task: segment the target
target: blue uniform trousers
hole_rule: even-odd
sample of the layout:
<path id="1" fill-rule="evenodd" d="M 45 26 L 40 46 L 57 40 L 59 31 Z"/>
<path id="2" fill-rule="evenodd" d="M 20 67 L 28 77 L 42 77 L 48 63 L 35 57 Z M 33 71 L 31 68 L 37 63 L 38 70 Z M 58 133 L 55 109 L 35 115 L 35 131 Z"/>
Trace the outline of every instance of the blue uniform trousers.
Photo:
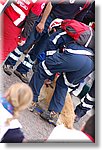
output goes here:
<path id="1" fill-rule="evenodd" d="M 50 79 L 50 77 L 55 76 L 55 74 L 59 72 L 61 74 L 56 83 L 56 87 L 48 109 L 51 111 L 52 110 L 54 110 L 56 112 L 61 112 L 62 109 L 64 105 L 66 95 L 68 90 L 68 86 L 77 86 L 77 84 L 81 82 L 86 76 L 92 72 L 94 68 L 94 64 L 93 60 L 89 58 L 89 56 L 81 54 L 75 54 L 67 51 L 67 49 L 76 50 L 76 51 L 78 50 L 82 51 L 83 50 L 87 51 L 88 49 L 90 52 L 90 49 L 84 47 L 74 43 L 75 44 L 69 44 L 63 53 L 56 52 L 52 55 L 47 57 L 46 60 L 41 63 L 39 63 L 36 71 L 33 75 L 29 84 L 34 94 L 34 101 L 38 101 L 38 97 L 40 92 L 40 90 L 43 84 L 45 79 Z M 66 76 L 64 76 L 63 72 L 67 73 L 66 74 Z M 69 82 L 66 82 L 66 78 L 67 80 Z"/>
<path id="2" fill-rule="evenodd" d="M 12 51 L 5 62 L 5 64 L 8 64 L 14 66 L 19 59 L 21 55 L 26 49 L 30 48 L 32 44 L 37 42 L 39 43 L 35 45 L 33 49 L 29 55 L 31 56 L 31 61 L 32 59 L 31 63 L 33 63 L 33 62 L 37 57 L 36 52 L 39 51 L 37 52 L 41 51 L 42 52 L 45 48 L 46 42 L 45 42 L 48 36 L 48 28 L 53 19 L 51 16 L 49 16 L 45 24 L 45 27 L 42 33 L 38 33 L 36 30 L 36 27 L 39 22 L 40 22 L 41 18 L 40 16 L 37 21 L 36 21 L 32 30 L 28 38 L 27 39 L 26 43 L 22 46 L 18 46 L 13 52 Z M 26 55 L 28 56 L 24 59 L 27 59 L 28 63 L 30 60 L 27 58 L 30 56 Z M 21 71 L 22 74 L 24 69 L 23 70 L 22 68 Z M 20 66 L 22 67 L 23 64 L 21 64 L 19 67 L 20 68 Z M 31 68 L 27 68 L 27 72 L 29 69 Z M 34 53 L 36 55 L 31 55 Z M 42 40 L 39 39 L 42 37 Z M 27 67 L 26 64 L 25 67 Z M 19 69 L 19 72 L 21 70 Z M 24 72 L 26 72 L 25 70 Z"/>

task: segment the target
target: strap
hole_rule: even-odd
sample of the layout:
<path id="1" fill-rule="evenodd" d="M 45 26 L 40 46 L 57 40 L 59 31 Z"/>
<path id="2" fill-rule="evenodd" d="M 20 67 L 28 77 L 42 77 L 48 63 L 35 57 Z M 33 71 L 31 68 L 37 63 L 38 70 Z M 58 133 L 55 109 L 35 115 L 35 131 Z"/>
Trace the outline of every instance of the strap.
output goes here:
<path id="1" fill-rule="evenodd" d="M 66 74 L 67 73 L 63 72 L 63 76 L 65 84 L 71 88 L 74 88 L 78 86 L 80 84 L 77 84 L 75 85 L 69 82 L 66 76 Z"/>
<path id="2" fill-rule="evenodd" d="M 80 14 L 80 12 L 87 8 L 89 7 L 87 6 L 89 6 L 91 2 L 90 1 L 92 0 L 86 0 L 86 2 L 82 8 L 79 12 L 77 12 L 75 16 L 78 16 L 76 15 Z"/>
<path id="3" fill-rule="evenodd" d="M 85 6 L 84 4 L 82 11 L 83 10 L 89 6 L 90 4 L 90 0 L 86 0 Z"/>
<path id="4" fill-rule="evenodd" d="M 65 47 L 64 51 L 65 50 L 70 53 L 75 54 L 85 55 L 90 56 L 94 56 L 94 54 L 93 53 L 86 50 L 79 50 L 67 49 Z"/>
<path id="5" fill-rule="evenodd" d="M 85 47 L 89 47 L 88 46 L 91 40 L 93 35 L 92 29 L 93 28 L 89 27 L 90 31 L 91 31 L 90 36 L 86 44 L 85 43 Z"/>

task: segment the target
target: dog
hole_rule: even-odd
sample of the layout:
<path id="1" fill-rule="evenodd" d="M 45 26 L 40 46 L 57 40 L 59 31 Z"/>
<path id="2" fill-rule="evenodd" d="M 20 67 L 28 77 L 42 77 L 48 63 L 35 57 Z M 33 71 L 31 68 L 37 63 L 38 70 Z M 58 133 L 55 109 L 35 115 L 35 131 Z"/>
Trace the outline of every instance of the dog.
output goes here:
<path id="1" fill-rule="evenodd" d="M 63 125 L 69 129 L 73 129 L 74 119 L 75 119 L 74 106 L 72 100 L 72 99 L 69 93 L 68 92 L 65 100 L 65 103 L 61 113 L 59 116 L 57 123 L 58 124 L 65 124 Z"/>
<path id="2" fill-rule="evenodd" d="M 68 129 L 73 129 L 74 120 L 75 118 L 74 107 L 73 102 L 69 93 L 67 93 L 64 106 L 60 115 L 59 116 L 57 123 L 57 125 L 61 124 L 63 123 L 65 127 L 70 128 Z M 56 78 L 51 82 L 51 85 L 47 86 L 46 87 L 46 83 L 44 84 L 40 92 L 39 102 L 40 101 L 45 101 L 46 106 L 48 107 L 54 91 L 55 89 L 56 83 L 58 76 L 54 77 Z M 42 99 L 40 98 L 43 97 Z"/>

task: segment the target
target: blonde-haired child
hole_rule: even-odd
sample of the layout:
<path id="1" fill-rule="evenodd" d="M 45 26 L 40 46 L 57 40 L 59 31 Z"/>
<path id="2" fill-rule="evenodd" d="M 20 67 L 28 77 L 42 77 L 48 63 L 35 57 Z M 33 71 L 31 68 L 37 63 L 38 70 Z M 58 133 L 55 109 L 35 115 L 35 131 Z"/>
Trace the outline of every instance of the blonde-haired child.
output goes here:
<path id="1" fill-rule="evenodd" d="M 24 137 L 23 132 L 21 130 L 21 125 L 19 121 L 16 119 L 19 117 L 19 113 L 27 108 L 30 104 L 33 98 L 32 90 L 31 89 L 27 84 L 23 83 L 14 83 L 16 84 L 12 84 L 5 93 L 4 96 L 5 97 L 0 97 L 0 142 L 3 143 L 19 143 L 23 141 Z"/>

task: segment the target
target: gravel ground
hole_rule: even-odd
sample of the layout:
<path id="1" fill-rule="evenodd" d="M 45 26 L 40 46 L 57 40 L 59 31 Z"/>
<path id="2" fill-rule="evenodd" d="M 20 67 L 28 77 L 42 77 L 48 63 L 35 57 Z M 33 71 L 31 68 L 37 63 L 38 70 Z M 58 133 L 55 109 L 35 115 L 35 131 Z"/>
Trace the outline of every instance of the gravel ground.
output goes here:
<path id="1" fill-rule="evenodd" d="M 23 129 L 25 136 L 29 143 L 30 142 L 42 142 L 47 139 L 50 134 L 52 131 L 54 127 L 54 126 L 48 123 L 42 119 L 39 115 L 40 114 L 34 113 L 29 112 L 27 109 L 23 112 L 22 112 L 20 117 L 19 120 L 21 123 L 23 127 Z M 10 76 L 6 75 L 3 71 L 1 65 L 1 71 L 0 75 L 1 79 L 0 86 L 0 92 L 3 93 L 4 93 L 5 90 L 11 85 L 16 82 L 21 82 L 21 80 L 13 74 Z M 83 125 L 84 125 L 87 120 L 92 114 L 93 112 L 91 111 L 87 113 L 88 114 L 84 116 L 79 122 L 74 124 L 74 127 L 79 130 L 82 126 Z M 75 107 L 79 102 L 79 99 L 73 96 L 73 98 L 72 96 L 73 101 Z M 31 70 L 28 74 L 30 80 L 32 73 L 32 72 Z"/>

